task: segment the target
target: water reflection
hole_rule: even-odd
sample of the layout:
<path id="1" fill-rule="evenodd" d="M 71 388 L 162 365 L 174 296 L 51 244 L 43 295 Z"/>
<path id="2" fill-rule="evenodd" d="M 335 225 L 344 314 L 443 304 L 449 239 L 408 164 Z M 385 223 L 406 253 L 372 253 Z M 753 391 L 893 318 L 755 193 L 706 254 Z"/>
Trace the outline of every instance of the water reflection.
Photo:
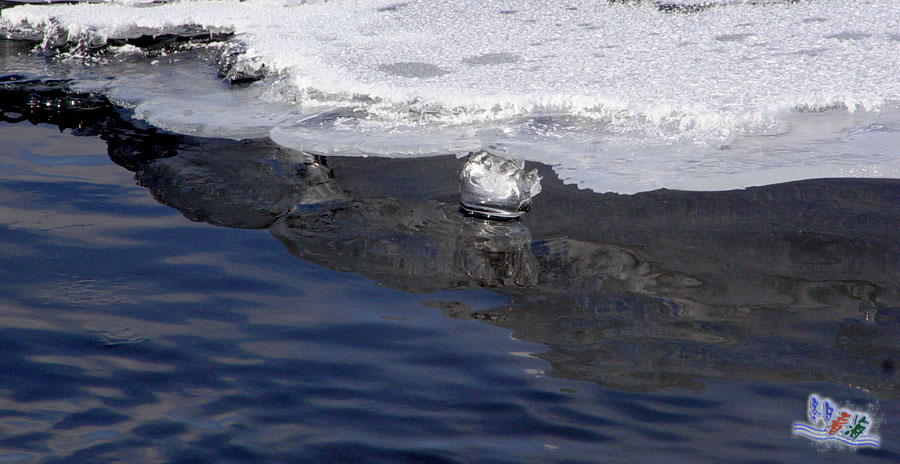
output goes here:
<path id="1" fill-rule="evenodd" d="M 225 141 L 205 141 L 201 144 L 183 143 L 177 149 L 178 156 L 157 160 L 144 164 L 137 170 L 136 177 L 140 184 L 150 189 L 157 200 L 180 211 L 190 219 L 228 227 L 259 229 L 268 227 L 277 219 L 294 209 L 312 208 L 317 204 L 340 200 L 346 197 L 335 181 L 323 158 L 300 153 L 283 151 L 267 144 L 255 143 L 237 144 Z"/>
<path id="2" fill-rule="evenodd" d="M 416 203 L 408 203 L 392 198 L 347 201 L 317 210 L 294 211 L 279 220 L 270 230 L 295 256 L 336 269 L 351 272 L 360 272 L 390 286 L 413 292 L 428 292 L 442 289 L 479 286 L 495 288 L 535 286 L 538 280 L 537 263 L 531 249 L 531 236 L 527 227 L 519 223 L 498 223 L 488 220 L 462 216 L 456 205 L 433 200 Z"/>
<path id="3" fill-rule="evenodd" d="M 510 304 L 487 311 L 475 311 L 456 301 L 430 302 L 453 317 L 472 318 L 511 329 L 514 337 L 543 344 L 554 376 L 589 380 L 618 389 L 648 391 L 676 386 L 700 390 L 707 379 L 753 379 L 767 381 L 829 381 L 891 396 L 898 392 L 897 348 L 900 260 L 900 211 L 900 182 L 887 180 L 824 180 L 718 193 L 659 191 L 634 196 L 600 195 L 563 185 L 543 166 L 544 193 L 534 199 L 533 211 L 519 222 L 495 223 L 465 216 L 458 210 L 457 176 L 460 161 L 450 157 L 422 160 L 323 158 L 282 149 L 264 141 L 223 141 L 162 134 L 125 118 L 101 101 L 90 100 L 75 111 L 62 98 L 57 83 L 6 77 L 2 117 L 78 128 L 75 134 L 99 136 L 108 143 L 110 159 L 127 168 L 160 201 L 192 219 L 226 227 L 268 229 L 296 257 L 332 269 L 362 274 L 385 286 L 416 293 L 459 288 L 491 288 L 509 297 Z M 33 105 L 37 100 L 63 103 Z"/>

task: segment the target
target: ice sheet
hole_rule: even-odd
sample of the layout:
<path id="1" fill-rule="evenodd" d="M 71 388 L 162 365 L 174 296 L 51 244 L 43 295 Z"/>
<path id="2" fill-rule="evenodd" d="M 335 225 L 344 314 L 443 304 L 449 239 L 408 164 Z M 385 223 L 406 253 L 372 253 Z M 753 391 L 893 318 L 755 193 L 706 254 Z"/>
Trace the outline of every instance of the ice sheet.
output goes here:
<path id="1" fill-rule="evenodd" d="M 3 10 L 0 25 L 12 34 L 53 36 L 52 44 L 175 33 L 187 27 L 233 33 L 245 52 L 237 58 L 269 73 L 247 101 L 251 111 L 225 97 L 208 97 L 231 92 L 219 83 L 197 83 L 211 90 L 202 98 L 167 90 L 157 83 L 152 92 L 141 88 L 140 79 L 125 76 L 104 85 L 107 91 L 139 108 L 138 115 L 170 129 L 209 135 L 241 137 L 268 131 L 276 142 L 299 149 L 341 155 L 417 156 L 485 150 L 552 164 L 563 179 L 599 191 L 633 192 L 658 188 L 723 189 L 823 176 L 898 176 L 900 136 L 900 3 L 891 0 L 783 2 L 718 2 L 720 6 L 688 14 L 660 11 L 659 3 L 706 4 L 711 2 L 647 2 L 642 3 L 442 0 L 424 2 L 364 1 L 229 0 L 172 2 L 151 6 L 104 4 L 24 6 Z"/>

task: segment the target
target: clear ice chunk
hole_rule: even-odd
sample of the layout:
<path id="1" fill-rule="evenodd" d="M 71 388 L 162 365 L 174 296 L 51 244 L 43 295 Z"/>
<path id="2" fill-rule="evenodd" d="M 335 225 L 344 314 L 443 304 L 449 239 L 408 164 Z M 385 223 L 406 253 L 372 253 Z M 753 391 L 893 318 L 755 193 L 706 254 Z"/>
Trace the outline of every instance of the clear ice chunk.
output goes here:
<path id="1" fill-rule="evenodd" d="M 462 208 L 470 214 L 491 219 L 496 218 L 510 219 L 519 217 L 529 210 L 532 198 L 541 192 L 540 178 L 536 169 L 526 173 L 524 169 L 524 161 L 504 158 L 485 151 L 469 154 L 459 173 L 459 183 Z"/>

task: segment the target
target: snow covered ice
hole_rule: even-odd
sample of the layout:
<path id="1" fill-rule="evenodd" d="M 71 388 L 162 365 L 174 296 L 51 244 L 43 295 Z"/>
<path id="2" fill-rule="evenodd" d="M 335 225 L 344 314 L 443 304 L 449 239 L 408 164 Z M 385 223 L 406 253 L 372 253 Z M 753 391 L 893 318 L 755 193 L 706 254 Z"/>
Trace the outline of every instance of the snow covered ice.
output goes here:
<path id="1" fill-rule="evenodd" d="M 73 88 L 104 92 L 118 103 L 134 108 L 136 116 L 167 129 L 200 135 L 239 138 L 268 135 L 278 144 L 317 154 L 403 157 L 487 151 L 500 155 L 550 164 L 564 181 L 594 190 L 630 193 L 665 187 L 692 190 L 725 189 L 819 177 L 900 177 L 900 31 L 900 3 L 892 0 L 738 1 L 603 2 L 583 0 L 561 2 L 448 0 L 398 2 L 394 1 L 202 0 L 161 3 L 115 2 L 68 5 L 22 5 L 0 11 L 0 28 L 8 36 L 42 41 L 49 47 L 118 43 L 144 36 L 206 32 L 228 38 L 223 73 L 233 81 L 261 80 L 236 88 L 223 84 L 214 66 L 149 56 L 141 67 L 109 68 L 115 79 L 97 79 L 98 71 L 74 76 Z M 665 5 L 701 6 L 691 13 L 666 11 Z"/>

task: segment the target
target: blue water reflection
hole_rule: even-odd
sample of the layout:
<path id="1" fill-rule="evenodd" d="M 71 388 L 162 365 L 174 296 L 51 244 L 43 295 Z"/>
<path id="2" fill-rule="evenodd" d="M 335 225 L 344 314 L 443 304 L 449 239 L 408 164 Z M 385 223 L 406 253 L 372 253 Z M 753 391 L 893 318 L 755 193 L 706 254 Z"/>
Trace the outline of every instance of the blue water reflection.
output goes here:
<path id="1" fill-rule="evenodd" d="M 401 161 L 327 159 L 283 151 L 264 141 L 233 142 L 158 135 L 113 113 L 75 130 L 26 122 L 0 123 L 0 164 L 14 167 L 0 173 L 0 462 L 783 462 L 896 462 L 900 456 L 897 403 L 898 263 L 896 201 L 900 187 L 893 181 L 813 182 L 721 194 L 656 193 L 635 197 L 601 196 L 558 184 L 548 185 L 523 222 L 498 224 L 465 217 L 456 208 L 456 159 Z M 804 419 L 806 398 L 813 391 L 866 410 L 879 419 L 880 450 L 821 449 L 790 434 L 790 423 Z"/>

